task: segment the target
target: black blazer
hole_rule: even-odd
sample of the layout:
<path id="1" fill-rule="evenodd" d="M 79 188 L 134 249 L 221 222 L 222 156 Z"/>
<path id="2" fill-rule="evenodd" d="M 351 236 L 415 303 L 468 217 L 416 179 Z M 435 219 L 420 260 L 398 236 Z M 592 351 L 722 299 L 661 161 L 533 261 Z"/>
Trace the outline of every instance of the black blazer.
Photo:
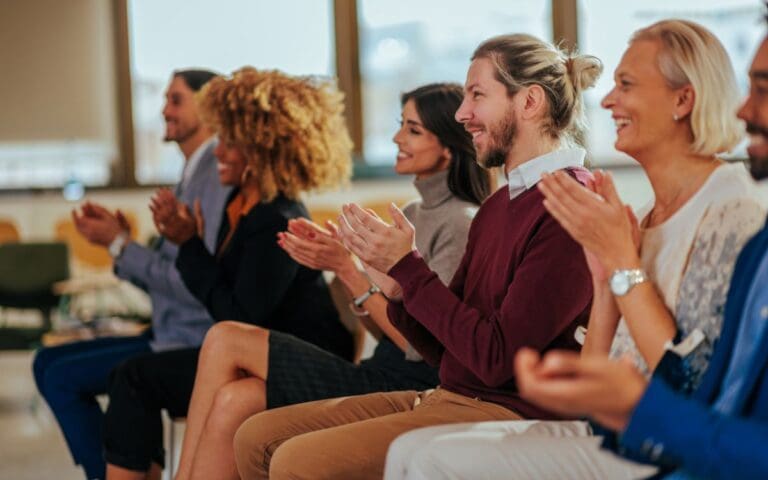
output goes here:
<path id="1" fill-rule="evenodd" d="M 341 323 L 321 272 L 301 266 L 277 245 L 277 233 L 286 230 L 289 218 L 308 217 L 308 212 L 302 203 L 279 196 L 270 202 L 257 204 L 241 219 L 224 250 L 216 255 L 209 253 L 201 239 L 195 236 L 180 246 L 176 265 L 186 286 L 206 307 L 215 321 L 236 320 L 291 334 L 347 359 L 352 358 L 352 336 Z M 229 221 L 225 212 L 222 219 L 217 242 L 217 252 L 230 230 Z M 236 197 L 237 190 L 231 193 L 227 205 Z"/>

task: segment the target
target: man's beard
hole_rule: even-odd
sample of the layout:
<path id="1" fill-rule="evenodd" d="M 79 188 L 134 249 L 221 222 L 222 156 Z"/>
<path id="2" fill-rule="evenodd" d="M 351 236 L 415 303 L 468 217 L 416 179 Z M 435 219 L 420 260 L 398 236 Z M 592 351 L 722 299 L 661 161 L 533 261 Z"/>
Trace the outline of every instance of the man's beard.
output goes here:
<path id="1" fill-rule="evenodd" d="M 166 132 L 164 139 L 165 142 L 175 142 L 180 144 L 187 140 L 196 134 L 200 127 L 201 124 L 197 123 L 185 130 L 180 130 L 174 135 L 170 135 Z"/>
<path id="2" fill-rule="evenodd" d="M 488 129 L 488 136 L 489 138 L 487 150 L 481 154 L 478 151 L 478 163 L 485 168 L 492 168 L 504 166 L 508 153 L 512 150 L 517 133 L 517 124 L 510 109 L 502 120 Z"/>
<path id="3" fill-rule="evenodd" d="M 750 170 L 752 177 L 756 180 L 762 180 L 768 178 L 768 157 L 763 156 L 763 157 L 750 156 L 749 161 Z M 760 135 L 768 139 L 768 129 L 751 123 L 747 123 L 746 132 L 752 135 Z"/>

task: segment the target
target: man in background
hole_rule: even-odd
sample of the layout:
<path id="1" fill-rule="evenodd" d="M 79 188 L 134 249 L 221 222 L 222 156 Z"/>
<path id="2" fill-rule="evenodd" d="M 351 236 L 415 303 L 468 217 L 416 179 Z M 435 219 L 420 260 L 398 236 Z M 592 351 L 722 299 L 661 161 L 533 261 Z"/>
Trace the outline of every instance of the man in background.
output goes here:
<path id="1" fill-rule="evenodd" d="M 62 430 L 75 462 L 83 467 L 88 479 L 104 478 L 105 472 L 101 435 L 102 413 L 95 397 L 106 392 L 110 372 L 119 363 L 140 353 L 196 346 L 200 345 L 213 321 L 203 305 L 187 290 L 175 266 L 177 246 L 161 238 L 151 249 L 130 240 L 130 226 L 120 210 L 113 212 L 94 202 L 85 202 L 79 211 L 73 211 L 73 220 L 78 231 L 93 244 L 105 247 L 113 258 L 115 275 L 147 291 L 152 301 L 152 329 L 139 337 L 102 338 L 42 349 L 36 353 L 33 368 L 36 384 L 51 408 Z M 199 117 L 194 96 L 216 73 L 205 70 L 180 70 L 173 73 L 165 95 L 166 102 L 162 113 L 166 124 L 165 141 L 175 141 L 186 159 L 181 181 L 175 187 L 176 197 L 201 213 L 204 220 L 202 236 L 208 249 L 213 251 L 224 207 L 229 191 L 219 182 L 216 159 L 213 154 L 216 139 Z"/>

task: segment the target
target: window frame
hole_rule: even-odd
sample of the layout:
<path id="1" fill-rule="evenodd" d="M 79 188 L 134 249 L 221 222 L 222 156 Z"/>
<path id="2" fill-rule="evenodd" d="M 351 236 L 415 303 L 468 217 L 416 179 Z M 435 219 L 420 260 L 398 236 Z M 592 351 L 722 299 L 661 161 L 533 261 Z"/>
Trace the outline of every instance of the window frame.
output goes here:
<path id="1" fill-rule="evenodd" d="M 333 0 L 334 44 L 338 84 L 346 99 L 346 114 L 349 131 L 354 144 L 353 154 L 355 179 L 394 176 L 391 167 L 367 165 L 363 154 L 363 110 L 361 90 L 360 53 L 357 0 Z M 113 20 L 115 36 L 115 73 L 118 84 L 117 115 L 119 136 L 118 143 L 118 158 L 108 185 L 88 188 L 94 190 L 125 188 L 155 188 L 160 184 L 138 184 L 135 173 L 135 154 L 132 97 L 132 80 L 130 72 L 130 44 L 128 20 L 128 0 L 111 0 L 113 4 Z M 568 48 L 578 44 L 578 0 L 551 0 L 552 41 Z"/>

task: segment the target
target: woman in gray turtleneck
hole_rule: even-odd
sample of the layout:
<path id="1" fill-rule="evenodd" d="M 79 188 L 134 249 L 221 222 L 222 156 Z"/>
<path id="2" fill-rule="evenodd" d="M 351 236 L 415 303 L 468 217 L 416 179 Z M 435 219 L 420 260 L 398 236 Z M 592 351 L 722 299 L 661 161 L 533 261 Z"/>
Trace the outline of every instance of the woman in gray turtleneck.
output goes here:
<path id="1" fill-rule="evenodd" d="M 431 388 L 439 383 L 436 368 L 426 364 L 388 320 L 386 312 L 387 301 L 363 272 L 359 271 L 349 253 L 336 237 L 336 226 L 329 221 L 325 229 L 304 219 L 289 221 L 289 231 L 278 235 L 278 243 L 296 262 L 312 268 L 331 271 L 341 280 L 350 296 L 350 307 L 379 342 L 371 358 L 354 364 L 290 335 L 236 322 L 221 322 L 212 327 L 203 345 L 189 411 L 178 478 L 205 478 L 209 471 L 221 478 L 237 478 L 232 447 L 235 431 L 244 420 L 262 410 L 316 400 L 384 391 Z M 404 213 L 416 228 L 416 245 L 431 269 L 447 284 L 462 258 L 471 221 L 478 207 L 492 191 L 490 174 L 477 165 L 471 137 L 453 117 L 463 98 L 463 88 L 456 84 L 430 84 L 402 94 L 402 124 L 393 139 L 398 147 L 396 173 L 416 176 L 415 185 L 421 198 L 406 205 Z"/>

